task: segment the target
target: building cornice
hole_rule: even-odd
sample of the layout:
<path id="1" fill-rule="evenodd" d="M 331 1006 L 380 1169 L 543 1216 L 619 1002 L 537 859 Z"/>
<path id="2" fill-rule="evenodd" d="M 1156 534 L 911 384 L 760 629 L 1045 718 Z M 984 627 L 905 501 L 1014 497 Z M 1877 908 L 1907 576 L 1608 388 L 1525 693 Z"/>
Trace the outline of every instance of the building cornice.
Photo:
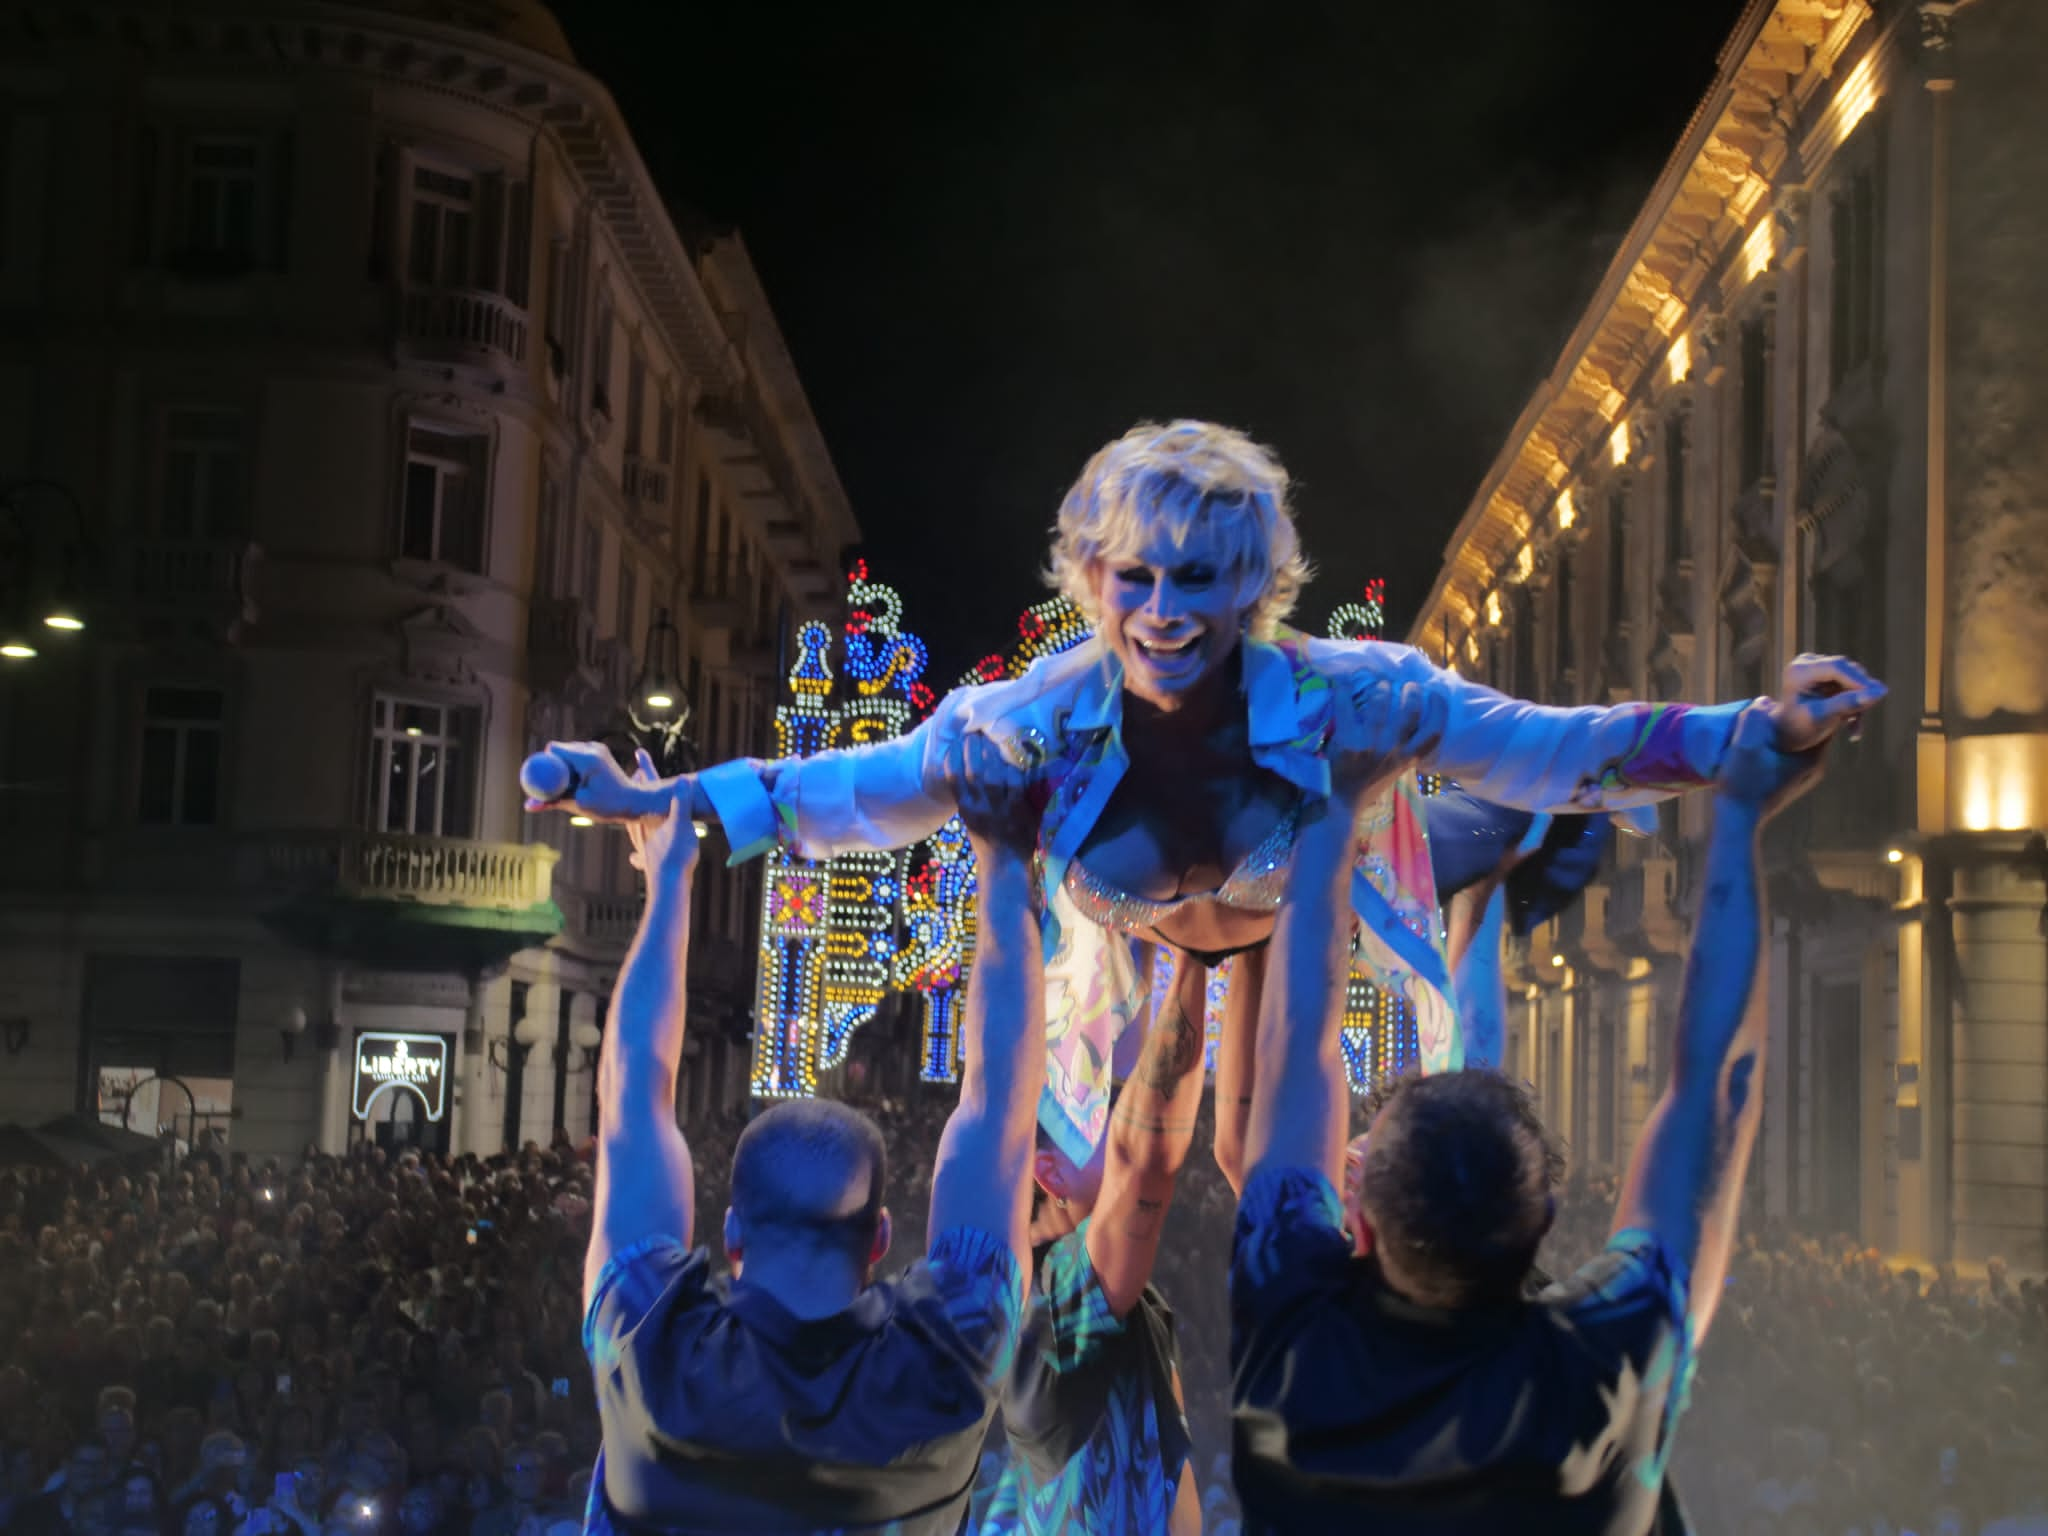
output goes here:
<path id="1" fill-rule="evenodd" d="M 1723 275 L 1752 249 L 1771 245 L 1756 227 L 1770 218 L 1774 186 L 1802 184 L 1809 173 L 1802 158 L 1820 147 L 1811 129 L 1844 133 L 1854 124 L 1829 96 L 1846 54 L 1875 31 L 1872 0 L 1752 0 L 1722 51 L 1716 75 L 1550 373 L 1521 412 L 1447 546 L 1445 562 L 1409 633 L 1424 648 L 1482 624 L 1487 594 L 1514 578 L 1520 555 L 1572 478 L 1606 463 L 1608 441 L 1666 373 L 1683 380 L 1694 321 L 1723 302 Z M 1875 59 L 1879 43 L 1871 38 L 1863 53 Z"/>
<path id="2" fill-rule="evenodd" d="M 743 369 L 615 102 L 600 82 L 570 63 L 509 40 L 418 17 L 328 0 L 196 1 L 176 7 L 102 0 L 18 0 L 0 6 L 0 56 L 23 62 L 50 48 L 105 42 L 133 48 L 157 60 L 204 55 L 218 62 L 333 69 L 456 97 L 481 110 L 507 115 L 553 138 L 627 260 L 628 275 L 686 367 L 709 392 L 733 388 Z"/>

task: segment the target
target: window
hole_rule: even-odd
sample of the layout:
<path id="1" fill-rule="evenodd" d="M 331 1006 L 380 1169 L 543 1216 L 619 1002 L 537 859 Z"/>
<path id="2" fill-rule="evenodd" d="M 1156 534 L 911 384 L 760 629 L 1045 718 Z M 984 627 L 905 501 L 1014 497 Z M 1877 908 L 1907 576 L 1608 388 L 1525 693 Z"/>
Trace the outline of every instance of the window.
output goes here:
<path id="1" fill-rule="evenodd" d="M 695 584 L 695 590 L 700 594 L 708 590 L 705 583 L 708 568 L 710 528 L 712 508 L 712 489 L 708 476 L 700 474 L 695 505 L 691 571 Z"/>
<path id="2" fill-rule="evenodd" d="M 164 687 L 148 689 L 144 698 L 137 808 L 138 821 L 155 825 L 212 826 L 217 821 L 225 696 L 216 689 Z"/>
<path id="3" fill-rule="evenodd" d="M 1515 589 L 1512 604 L 1512 627 L 1514 694 L 1518 699 L 1533 700 L 1537 690 L 1535 641 L 1534 604 L 1530 590 L 1525 586 Z"/>
<path id="4" fill-rule="evenodd" d="M 637 598 L 637 580 L 628 553 L 622 546 L 616 598 L 615 633 L 620 643 L 629 648 L 634 644 Z"/>
<path id="5" fill-rule="evenodd" d="M 1743 323 L 1740 339 L 1740 483 L 1743 491 L 1756 485 L 1770 469 L 1770 419 L 1772 411 L 1770 369 L 1771 342 L 1768 311 Z"/>
<path id="6" fill-rule="evenodd" d="M 1831 267 L 1830 386 L 1839 385 L 1848 374 L 1867 363 L 1875 352 L 1879 305 L 1881 243 L 1878 238 L 1875 172 L 1868 165 L 1853 172 L 1832 200 L 1830 220 L 1832 258 Z"/>
<path id="7" fill-rule="evenodd" d="M 546 296 L 546 311 L 543 322 L 550 369 L 556 378 L 562 378 L 567 370 L 567 342 L 569 334 L 570 258 L 567 242 L 559 237 L 550 242 L 547 253 Z"/>
<path id="8" fill-rule="evenodd" d="M 1673 409 L 1669 414 L 1664 429 L 1665 509 L 1665 557 L 1667 564 L 1674 564 L 1690 554 L 1687 524 L 1686 487 L 1689 454 L 1687 421 L 1682 410 Z"/>
<path id="9" fill-rule="evenodd" d="M 601 291 L 595 315 L 592 340 L 592 410 L 609 417 L 612 411 L 610 396 L 611 368 L 613 336 L 613 309 L 609 296 Z"/>
<path id="10" fill-rule="evenodd" d="M 1626 493 L 1617 488 L 1608 497 L 1606 537 L 1607 585 L 1606 608 L 1609 627 L 1617 627 L 1628 619 L 1627 587 L 1627 560 Z"/>
<path id="11" fill-rule="evenodd" d="M 594 624 L 598 616 L 601 578 L 602 531 L 595 521 L 586 518 L 581 524 L 580 549 L 578 560 L 578 593 L 585 612 Z"/>
<path id="12" fill-rule="evenodd" d="M 625 403 L 625 453 L 636 457 L 641 453 L 643 438 L 643 422 L 646 387 L 646 362 L 636 345 L 629 351 L 629 364 Z"/>
<path id="13" fill-rule="evenodd" d="M 536 597 L 553 597 L 561 594 L 560 574 L 561 544 L 559 487 L 552 474 L 543 470 L 536 524 L 536 541 L 533 592 Z"/>
<path id="14" fill-rule="evenodd" d="M 403 558 L 443 563 L 476 573 L 482 570 L 486 440 L 481 434 L 462 433 L 416 424 L 409 427 L 404 480 L 400 552 Z"/>
<path id="15" fill-rule="evenodd" d="M 379 695 L 374 701 L 367 815 L 371 830 L 427 836 L 468 837 L 473 833 L 473 788 L 478 730 L 478 711 Z"/>
<path id="16" fill-rule="evenodd" d="M 656 459 L 663 466 L 672 466 L 674 459 L 676 424 L 676 406 L 673 396 L 664 391 L 658 409 Z"/>
<path id="17" fill-rule="evenodd" d="M 161 493 L 156 530 L 165 538 L 180 540 L 220 539 L 246 534 L 248 526 L 245 419 L 238 411 L 210 408 L 176 408 L 167 412 L 163 420 Z"/>
<path id="18" fill-rule="evenodd" d="M 503 293 L 510 302 L 523 310 L 528 306 L 530 295 L 533 234 L 530 185 L 522 179 L 506 183 L 505 200 L 505 235 L 506 248 Z"/>
<path id="19" fill-rule="evenodd" d="M 1559 556 L 1555 585 L 1556 638 L 1555 652 L 1557 677 L 1555 681 L 1562 686 L 1564 674 L 1576 670 L 1577 662 L 1574 634 L 1574 555 L 1565 550 Z"/>
<path id="20" fill-rule="evenodd" d="M 184 179 L 183 251 L 188 254 L 234 267 L 252 267 L 258 259 L 258 197 L 262 150 L 256 140 L 242 137 L 200 137 L 187 145 Z"/>
<path id="21" fill-rule="evenodd" d="M 471 279 L 476 218 L 476 187 L 474 178 L 450 173 L 427 166 L 414 166 L 407 275 L 412 282 L 431 286 L 468 287 Z"/>

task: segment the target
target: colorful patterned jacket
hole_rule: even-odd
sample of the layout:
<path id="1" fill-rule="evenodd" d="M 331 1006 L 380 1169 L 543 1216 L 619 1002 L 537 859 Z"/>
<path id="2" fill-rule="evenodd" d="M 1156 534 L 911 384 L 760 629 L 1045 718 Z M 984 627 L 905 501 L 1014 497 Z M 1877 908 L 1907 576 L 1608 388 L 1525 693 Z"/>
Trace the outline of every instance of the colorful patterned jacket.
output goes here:
<path id="1" fill-rule="evenodd" d="M 1146 994 L 1126 941 L 1083 920 L 1063 889 L 1066 872 L 1130 764 L 1121 741 L 1122 668 L 1098 637 L 1040 660 L 1018 678 L 953 690 L 917 729 L 886 742 L 770 764 L 741 759 L 701 776 L 739 862 L 781 844 L 814 859 L 856 849 L 904 847 L 928 836 L 955 812 L 950 800 L 925 788 L 953 742 L 973 731 L 1053 760 L 1053 791 L 1041 831 L 1050 1056 L 1041 1120 L 1070 1156 L 1085 1162 L 1105 1128 L 1112 1051 L 1125 1026 L 1140 1015 Z M 1285 630 L 1272 642 L 1246 641 L 1243 670 L 1252 753 L 1256 763 L 1311 794 L 1328 793 L 1327 741 L 1334 690 L 1368 679 L 1419 683 L 1448 697 L 1449 723 L 1430 765 L 1485 801 L 1536 812 L 1623 811 L 1712 781 L 1743 703 L 1706 707 L 1653 703 L 1554 709 L 1518 701 L 1436 666 L 1405 644 L 1323 641 Z M 1361 920 L 1361 955 L 1382 985 L 1414 1003 L 1425 1070 L 1456 1066 L 1459 1056 L 1421 796 L 1411 773 L 1363 821 L 1353 904 Z"/>

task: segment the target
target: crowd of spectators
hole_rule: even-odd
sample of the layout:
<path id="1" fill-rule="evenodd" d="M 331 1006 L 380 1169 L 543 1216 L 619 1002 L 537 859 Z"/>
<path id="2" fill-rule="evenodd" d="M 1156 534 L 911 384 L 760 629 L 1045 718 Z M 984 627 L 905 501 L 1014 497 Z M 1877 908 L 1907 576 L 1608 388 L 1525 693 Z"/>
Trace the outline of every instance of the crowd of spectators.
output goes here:
<path id="1" fill-rule="evenodd" d="M 563 1536 L 580 1521 L 598 1429 L 578 1333 L 591 1171 L 586 1154 L 560 1143 L 495 1158 L 310 1154 L 292 1168 L 203 1152 L 166 1172 L 0 1170 L 0 1529 L 31 1536 Z M 1746 1233 L 1684 1417 L 1672 1474 L 1698 1529 L 1740 1536 L 2048 1536 L 2048 1287 L 1992 1268 L 1984 1284 L 1894 1268 L 1852 1245 L 1766 1229 Z M 1211 1160 L 1206 1118 L 1177 1194 L 1154 1278 L 1176 1314 L 1198 1481 L 1210 1536 L 1237 1530 L 1229 1484 L 1225 1284 L 1235 1202 Z M 866 1103 L 888 1136 L 895 1269 L 923 1251 L 931 1165 L 951 1095 L 937 1089 Z M 1543 1265 L 1561 1275 L 1600 1247 L 1614 1206 L 1612 1182 L 1582 1178 L 1566 1191 Z M 698 1174 L 699 1239 L 714 1246 L 740 1117 L 689 1126 Z"/>
<path id="2" fill-rule="evenodd" d="M 579 1528 L 597 1422 L 579 1341 L 581 1264 L 587 1229 L 590 1167 L 565 1146 L 486 1160 L 363 1152 L 346 1158 L 309 1156 L 293 1168 L 201 1152 L 166 1173 L 0 1169 L 0 1527 L 29 1536 L 256 1536 L 522 1536 Z"/>

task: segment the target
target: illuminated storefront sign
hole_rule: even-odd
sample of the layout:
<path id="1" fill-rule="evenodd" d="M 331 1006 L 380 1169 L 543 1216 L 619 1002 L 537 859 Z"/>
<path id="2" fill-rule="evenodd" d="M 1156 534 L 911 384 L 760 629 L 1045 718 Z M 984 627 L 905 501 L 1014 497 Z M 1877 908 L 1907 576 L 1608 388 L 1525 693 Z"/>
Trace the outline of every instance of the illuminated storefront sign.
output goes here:
<path id="1" fill-rule="evenodd" d="M 373 1103 L 388 1090 L 408 1090 L 418 1097 L 429 1121 L 442 1120 L 447 1100 L 448 1041 L 440 1035 L 369 1031 L 357 1035 L 355 1053 L 355 1070 L 352 1112 L 356 1120 L 368 1120 Z"/>

